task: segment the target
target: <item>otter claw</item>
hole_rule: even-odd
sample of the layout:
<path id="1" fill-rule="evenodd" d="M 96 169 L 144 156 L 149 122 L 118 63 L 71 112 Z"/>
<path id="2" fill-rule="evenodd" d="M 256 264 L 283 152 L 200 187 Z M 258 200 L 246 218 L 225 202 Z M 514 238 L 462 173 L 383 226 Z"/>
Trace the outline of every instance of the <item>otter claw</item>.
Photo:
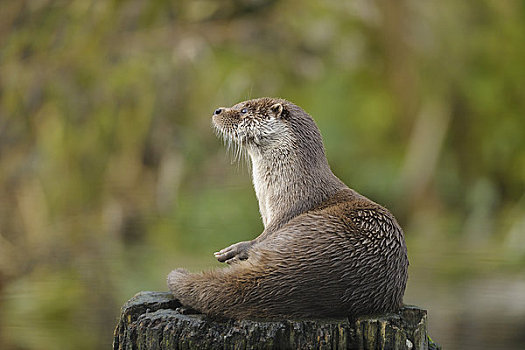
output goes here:
<path id="1" fill-rule="evenodd" d="M 217 258 L 219 262 L 225 262 L 235 257 L 237 253 L 232 249 L 224 249 L 220 251 L 215 253 L 214 254 L 216 258 Z"/>
<path id="2" fill-rule="evenodd" d="M 234 258 L 231 258 L 225 261 L 224 262 L 230 265 L 236 263 L 240 261 L 240 260 L 242 260 L 237 257 L 232 257 Z"/>
<path id="3" fill-rule="evenodd" d="M 245 242 L 240 242 L 232 245 L 219 251 L 214 253 L 214 257 L 215 256 L 219 262 L 226 262 L 230 264 L 239 260 L 246 260 L 248 257 L 248 251 L 253 243 L 249 241 Z"/>

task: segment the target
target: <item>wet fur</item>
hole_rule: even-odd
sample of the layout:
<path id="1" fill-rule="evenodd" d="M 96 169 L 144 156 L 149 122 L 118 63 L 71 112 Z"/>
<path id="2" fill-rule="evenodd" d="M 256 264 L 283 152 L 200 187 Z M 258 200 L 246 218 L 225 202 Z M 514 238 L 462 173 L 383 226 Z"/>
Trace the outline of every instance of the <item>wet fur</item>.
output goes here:
<path id="1" fill-rule="evenodd" d="M 347 187 L 331 171 L 325 157 L 321 136 L 312 118 L 298 106 L 281 99 L 263 98 L 244 102 L 224 110 L 213 118 L 215 125 L 221 134 L 247 151 L 252 161 L 252 176 L 265 229 L 259 237 L 243 246 L 242 254 L 247 260 L 237 260 L 227 268 L 194 274 L 190 274 L 182 270 L 174 270 L 168 277 L 169 288 L 182 303 L 207 314 L 237 318 L 279 318 L 352 316 L 397 310 L 401 305 L 407 279 L 408 258 L 403 233 L 395 219 L 387 210 Z"/>

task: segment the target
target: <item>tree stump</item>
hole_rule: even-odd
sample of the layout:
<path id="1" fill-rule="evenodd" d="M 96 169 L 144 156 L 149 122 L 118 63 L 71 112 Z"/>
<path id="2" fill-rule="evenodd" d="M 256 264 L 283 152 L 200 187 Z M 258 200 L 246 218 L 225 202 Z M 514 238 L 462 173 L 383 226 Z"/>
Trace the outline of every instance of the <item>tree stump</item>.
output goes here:
<path id="1" fill-rule="evenodd" d="M 419 349 L 429 349 L 429 343 L 427 335 L 427 311 L 414 306 L 404 306 L 399 313 L 361 317 L 354 320 L 342 319 L 307 319 L 272 321 L 265 321 L 216 319 L 182 308 L 180 303 L 168 292 L 140 292 L 122 306 L 119 322 L 114 333 L 113 350 L 161 349 L 165 350 L 180 349 Z"/>

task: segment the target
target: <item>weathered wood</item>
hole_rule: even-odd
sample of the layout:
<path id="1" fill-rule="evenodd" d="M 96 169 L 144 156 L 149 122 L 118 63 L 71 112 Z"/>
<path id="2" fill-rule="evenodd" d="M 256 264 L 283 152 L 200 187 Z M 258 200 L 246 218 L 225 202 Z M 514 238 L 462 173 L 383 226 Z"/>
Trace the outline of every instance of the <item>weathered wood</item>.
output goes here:
<path id="1" fill-rule="evenodd" d="M 376 316 L 362 317 L 352 321 L 345 319 L 263 321 L 243 320 L 239 321 L 213 319 L 198 313 L 189 314 L 182 309 L 180 304 L 170 293 L 158 292 L 140 292 L 123 305 L 119 322 L 115 330 L 113 348 L 117 350 L 161 349 L 165 350 L 172 349 L 428 349 L 427 324 L 427 311 L 414 306 L 405 306 L 399 313 Z"/>

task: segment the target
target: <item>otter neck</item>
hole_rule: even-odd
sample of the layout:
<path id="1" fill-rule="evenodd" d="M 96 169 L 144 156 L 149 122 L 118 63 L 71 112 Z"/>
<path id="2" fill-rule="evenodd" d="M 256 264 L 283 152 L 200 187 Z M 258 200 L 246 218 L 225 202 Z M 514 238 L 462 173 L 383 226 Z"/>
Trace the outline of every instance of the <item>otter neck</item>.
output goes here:
<path id="1" fill-rule="evenodd" d="M 336 192 L 347 187 L 333 174 L 324 155 L 313 158 L 298 154 L 293 147 L 274 148 L 268 149 L 251 147 L 248 151 L 252 162 L 252 178 L 264 226 L 267 231 L 269 227 L 277 228 L 296 216 L 312 209 L 327 199 Z"/>

